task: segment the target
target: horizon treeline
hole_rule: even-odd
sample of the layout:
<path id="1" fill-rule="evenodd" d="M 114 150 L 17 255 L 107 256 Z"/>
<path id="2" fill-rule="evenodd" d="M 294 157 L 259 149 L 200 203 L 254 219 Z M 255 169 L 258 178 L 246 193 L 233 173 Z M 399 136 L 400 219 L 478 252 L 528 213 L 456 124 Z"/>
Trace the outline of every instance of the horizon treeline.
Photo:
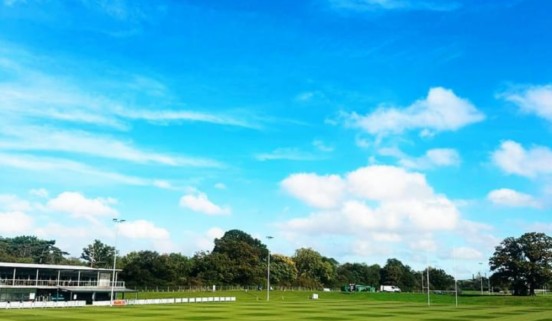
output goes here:
<path id="1" fill-rule="evenodd" d="M 222 237 L 214 240 L 214 247 L 212 251 L 200 251 L 190 257 L 177 253 L 162 254 L 151 250 L 134 251 L 122 256 L 117 256 L 117 268 L 121 270 L 118 278 L 126 282 L 126 286 L 132 288 L 218 286 L 266 287 L 269 249 L 261 241 L 240 230 L 235 229 L 226 232 Z M 382 285 L 394 285 L 408 292 L 427 291 L 427 274 L 429 273 L 429 290 L 451 291 L 455 289 L 455 279 L 444 270 L 430 267 L 429 270 L 416 271 L 396 258 L 389 258 L 384 265 L 349 262 L 341 262 L 325 256 L 311 248 L 299 248 L 292 256 L 270 253 L 270 285 L 276 287 L 337 288 L 352 284 L 368 285 L 376 288 Z M 56 247 L 54 240 L 41 240 L 34 236 L 19 236 L 11 238 L 0 237 L 0 261 L 5 262 L 78 265 L 100 268 L 112 268 L 115 249 L 99 240 L 95 240 L 84 248 L 80 257 L 69 257 L 67 253 Z M 519 287 L 523 285 L 517 276 L 515 281 L 508 275 L 507 260 L 502 250 L 504 242 L 497 246 L 497 251 L 490 261 L 495 272 L 492 276 L 474 276 L 469 280 L 457 281 L 462 290 L 494 291 L 507 290 L 513 285 Z M 541 237 L 530 241 L 549 241 L 549 237 L 541 233 L 526 233 L 520 240 L 527 235 Z M 540 284 L 550 282 L 551 274 L 541 273 Z M 552 241 L 549 249 L 550 259 L 545 262 L 543 271 L 550 271 L 550 266 Z M 535 284 L 527 284 L 525 293 L 513 293 L 521 295 L 533 292 Z M 507 238 L 508 244 L 519 239 Z"/>

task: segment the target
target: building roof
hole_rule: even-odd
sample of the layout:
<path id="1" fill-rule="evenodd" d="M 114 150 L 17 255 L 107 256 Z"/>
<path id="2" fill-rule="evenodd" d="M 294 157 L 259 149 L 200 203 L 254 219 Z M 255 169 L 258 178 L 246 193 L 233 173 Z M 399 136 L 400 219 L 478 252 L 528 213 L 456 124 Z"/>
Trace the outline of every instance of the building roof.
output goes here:
<path id="1" fill-rule="evenodd" d="M 64 270 L 87 271 L 97 271 L 112 272 L 112 269 L 100 268 L 94 268 L 85 266 L 67 265 L 61 265 L 41 264 L 19 263 L 0 262 L 0 267 L 17 268 L 45 269 L 60 270 Z M 121 271 L 120 269 L 116 269 L 116 271 Z"/>

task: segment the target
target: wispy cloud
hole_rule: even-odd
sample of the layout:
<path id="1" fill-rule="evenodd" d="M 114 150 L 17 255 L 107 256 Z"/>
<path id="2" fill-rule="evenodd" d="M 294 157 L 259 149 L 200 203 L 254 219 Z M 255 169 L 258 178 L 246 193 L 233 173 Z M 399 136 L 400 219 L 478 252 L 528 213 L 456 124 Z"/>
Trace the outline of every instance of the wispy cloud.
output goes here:
<path id="1" fill-rule="evenodd" d="M 361 12 L 379 10 L 412 10 L 435 11 L 450 11 L 455 10 L 461 7 L 461 3 L 454 1 L 449 1 L 445 0 L 441 1 L 406 0 L 405 0 L 328 0 L 331 7 L 336 10 L 344 10 Z"/>
<path id="2" fill-rule="evenodd" d="M 457 166 L 460 164 L 461 160 L 459 153 L 455 149 L 445 148 L 437 148 L 426 151 L 424 155 L 417 157 L 412 157 L 407 155 L 397 148 L 382 148 L 377 151 L 380 155 L 398 158 L 399 165 L 406 168 L 419 170 L 436 168 L 437 167 L 442 167 Z"/>
<path id="3" fill-rule="evenodd" d="M 70 131 L 46 127 L 28 126 L 10 127 L 9 125 L 4 127 L 2 132 L 0 132 L 0 150 L 35 151 L 56 151 L 77 154 L 84 154 L 99 157 L 146 164 L 149 163 L 173 166 L 216 167 L 221 167 L 220 163 L 214 160 L 168 155 L 147 151 L 140 150 L 129 143 L 111 137 L 95 135 L 87 132 L 74 130 Z"/>
<path id="4" fill-rule="evenodd" d="M 321 157 L 317 155 L 307 152 L 301 150 L 296 148 L 278 148 L 271 152 L 265 153 L 260 153 L 255 155 L 255 159 L 262 161 L 280 160 L 303 161 L 312 161 L 321 159 Z"/>
<path id="5" fill-rule="evenodd" d="M 58 158 L 37 156 L 21 154 L 0 153 L 0 166 L 15 168 L 29 171 L 38 172 L 42 174 L 59 175 L 61 181 L 72 180 L 82 182 L 85 176 L 88 183 L 99 182 L 107 180 L 116 183 L 130 185 L 146 186 L 147 185 L 154 185 L 152 180 L 138 177 L 130 176 L 114 172 L 106 171 L 101 170 L 82 163 Z M 67 173 L 80 174 L 78 175 L 67 175 Z"/>
<path id="6" fill-rule="evenodd" d="M 313 143 L 312 143 L 315 148 L 322 152 L 332 152 L 334 151 L 334 147 L 328 145 L 321 140 L 314 140 Z"/>
<path id="7" fill-rule="evenodd" d="M 59 65 L 48 62 L 52 59 L 45 57 L 38 57 L 17 48 L 13 49 L 8 44 L 6 49 L 0 50 L 0 68 L 11 76 L 0 82 L 0 116 L 84 124 L 121 129 L 128 129 L 133 121 L 141 120 L 154 124 L 163 124 L 179 122 L 197 122 L 254 129 L 262 128 L 258 119 L 252 121 L 248 114 L 240 113 L 233 115 L 229 112 L 211 113 L 182 108 L 180 99 L 176 97 L 159 81 L 142 75 L 130 74 L 117 75 L 122 81 L 106 83 L 97 79 L 80 78 L 66 75 L 62 70 L 47 70 L 49 65 Z M 145 101 L 154 101 L 156 105 L 177 106 L 170 108 L 153 108 L 128 103 L 128 97 L 141 97 L 145 95 Z"/>

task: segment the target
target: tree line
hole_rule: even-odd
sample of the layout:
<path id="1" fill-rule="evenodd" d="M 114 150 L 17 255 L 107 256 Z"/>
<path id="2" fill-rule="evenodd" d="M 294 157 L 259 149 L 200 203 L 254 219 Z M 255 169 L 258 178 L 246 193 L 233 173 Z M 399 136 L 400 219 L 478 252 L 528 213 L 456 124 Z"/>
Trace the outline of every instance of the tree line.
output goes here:
<path id="1" fill-rule="evenodd" d="M 214 250 L 198 252 L 190 257 L 177 253 L 162 254 L 155 251 L 134 251 L 117 258 L 117 268 L 122 269 L 120 276 L 129 288 L 199 286 L 232 286 L 263 287 L 267 282 L 268 247 L 259 240 L 240 230 L 230 230 L 214 241 Z M 282 287 L 335 288 L 351 283 L 374 286 L 385 285 L 395 285 L 406 291 L 422 291 L 427 285 L 428 272 L 431 290 L 454 290 L 455 278 L 441 269 L 432 268 L 428 270 L 416 271 L 396 258 L 388 259 L 385 265 L 358 263 L 340 263 L 332 258 L 326 257 L 311 248 L 300 248 L 291 256 L 270 253 L 270 285 Z M 552 238 L 542 233 L 527 233 L 518 238 L 507 238 L 498 246 L 489 261 L 493 274 L 485 282 L 485 287 L 492 282 L 494 288 L 507 289 L 516 295 L 529 295 L 552 281 Z M 33 236 L 20 236 L 13 238 L 0 238 L 0 261 L 32 263 L 84 265 L 100 268 L 111 268 L 116 250 L 97 239 L 84 248 L 79 258 L 72 258 L 55 246 L 55 240 L 41 240 Z M 462 286 L 476 290 L 483 287 L 483 278 L 462 281 Z"/>

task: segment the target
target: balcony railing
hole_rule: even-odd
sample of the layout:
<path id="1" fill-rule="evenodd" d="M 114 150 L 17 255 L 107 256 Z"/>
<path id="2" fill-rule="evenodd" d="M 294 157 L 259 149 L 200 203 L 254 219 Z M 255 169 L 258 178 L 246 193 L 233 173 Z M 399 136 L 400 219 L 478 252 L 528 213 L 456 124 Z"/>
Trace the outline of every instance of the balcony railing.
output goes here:
<path id="1" fill-rule="evenodd" d="M 92 287 L 107 288 L 111 288 L 113 283 L 115 288 L 125 288 L 125 282 L 123 281 L 112 282 L 109 280 L 80 281 L 70 280 L 43 280 L 21 279 L 0 279 L 0 287 L 5 286 L 33 287 Z"/>

